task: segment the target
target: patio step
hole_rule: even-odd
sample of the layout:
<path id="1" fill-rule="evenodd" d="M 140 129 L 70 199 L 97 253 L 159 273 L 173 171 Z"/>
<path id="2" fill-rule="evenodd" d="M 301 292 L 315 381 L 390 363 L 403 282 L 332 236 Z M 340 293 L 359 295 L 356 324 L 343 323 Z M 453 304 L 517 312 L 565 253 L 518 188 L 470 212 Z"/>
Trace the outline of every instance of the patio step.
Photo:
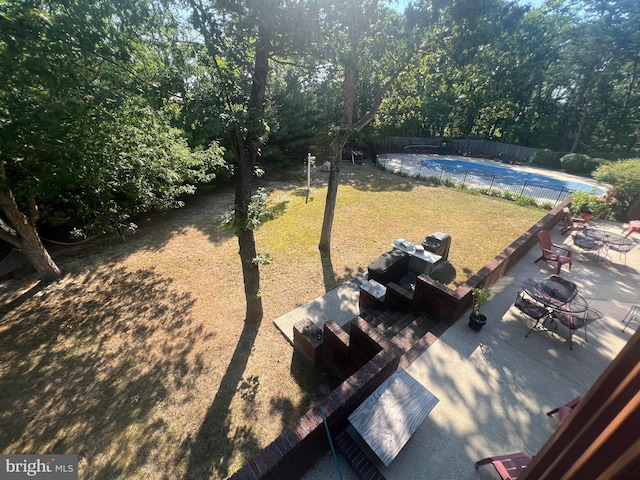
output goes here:
<path id="1" fill-rule="evenodd" d="M 368 324 L 375 328 L 381 325 L 390 325 L 394 323 L 401 318 L 402 315 L 401 312 L 393 311 L 375 311 L 367 316 L 363 317 Z"/>
<path id="2" fill-rule="evenodd" d="M 335 444 L 337 449 L 349 464 L 356 475 L 360 480 L 387 480 L 361 449 L 345 428 L 335 439 Z"/>
<path id="3" fill-rule="evenodd" d="M 424 322 L 427 329 L 426 334 L 420 337 L 418 340 L 410 341 L 410 347 L 405 352 L 402 358 L 399 366 L 404 369 L 408 368 L 411 364 L 435 342 L 447 329 L 447 327 L 443 325 L 422 317 L 419 321 Z M 393 340 L 406 342 L 406 338 L 401 335 Z"/>
<path id="4" fill-rule="evenodd" d="M 446 331 L 447 327 L 421 315 L 405 314 L 398 312 L 372 310 L 362 312 L 360 316 L 405 352 L 401 361 L 401 367 L 406 368 L 428 348 Z"/>
<path id="5" fill-rule="evenodd" d="M 377 329 L 383 332 L 391 328 L 395 324 L 401 321 L 406 315 L 399 311 L 394 313 L 391 315 L 387 315 L 383 316 L 383 320 L 376 326 Z"/>
<path id="6" fill-rule="evenodd" d="M 416 321 L 416 316 L 412 314 L 406 314 L 401 318 L 397 321 L 383 330 L 382 332 L 386 337 L 391 339 L 400 334 L 403 330 L 407 328 Z"/>

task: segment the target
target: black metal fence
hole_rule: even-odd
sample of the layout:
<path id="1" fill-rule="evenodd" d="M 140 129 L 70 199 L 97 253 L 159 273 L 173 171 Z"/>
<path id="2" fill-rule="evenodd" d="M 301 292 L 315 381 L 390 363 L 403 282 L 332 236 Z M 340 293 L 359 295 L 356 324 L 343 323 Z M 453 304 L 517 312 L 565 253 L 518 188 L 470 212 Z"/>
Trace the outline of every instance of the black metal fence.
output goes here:
<path id="1" fill-rule="evenodd" d="M 572 191 L 564 187 L 555 186 L 529 180 L 519 180 L 509 177 L 479 172 L 468 169 L 459 168 L 445 169 L 435 166 L 428 167 L 418 161 L 382 155 L 377 158 L 378 167 L 405 176 L 430 180 L 442 184 L 450 183 L 452 186 L 472 188 L 480 190 L 492 195 L 499 196 L 516 200 L 521 199 L 530 200 L 526 203 L 535 203 L 541 206 L 552 208 L 571 195 Z"/>

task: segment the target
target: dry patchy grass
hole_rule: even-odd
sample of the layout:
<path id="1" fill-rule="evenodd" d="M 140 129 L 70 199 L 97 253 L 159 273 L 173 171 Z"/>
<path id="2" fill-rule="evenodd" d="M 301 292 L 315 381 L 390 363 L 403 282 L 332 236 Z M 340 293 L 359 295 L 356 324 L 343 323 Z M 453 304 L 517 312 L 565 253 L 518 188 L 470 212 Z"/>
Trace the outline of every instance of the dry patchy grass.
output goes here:
<path id="1" fill-rule="evenodd" d="M 232 189 L 198 195 L 184 210 L 139 219 L 140 231 L 122 244 L 109 237 L 94 243 L 55 252 L 58 263 L 67 273 L 61 281 L 42 288 L 33 276 L 0 283 L 0 450 L 5 453 L 80 453 L 80 477 L 101 479 L 226 478 L 327 392 L 333 380 L 292 360 L 292 348 L 273 326 L 273 320 L 359 274 L 399 236 L 418 243 L 435 230 L 449 233 L 453 240 L 450 259 L 457 270 L 459 284 L 535 222 L 543 212 L 519 207 L 513 203 L 430 186 L 365 166 L 345 166 L 333 232 L 332 256 L 322 258 L 316 249 L 323 214 L 326 174 L 317 173 L 307 202 L 304 172 L 300 171 L 283 180 L 265 181 L 276 216 L 256 230 L 258 250 L 273 256 L 273 264 L 261 270 L 265 318 L 258 330 L 243 327 L 244 302 L 236 239 L 219 226 L 218 216 L 233 205 Z"/>

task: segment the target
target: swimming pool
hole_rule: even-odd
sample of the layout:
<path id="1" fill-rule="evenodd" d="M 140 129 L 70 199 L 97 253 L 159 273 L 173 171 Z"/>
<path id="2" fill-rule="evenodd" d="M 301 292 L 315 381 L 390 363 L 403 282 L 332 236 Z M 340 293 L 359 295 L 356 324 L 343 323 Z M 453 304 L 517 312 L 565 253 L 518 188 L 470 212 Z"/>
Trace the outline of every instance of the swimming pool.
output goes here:
<path id="1" fill-rule="evenodd" d="M 589 192 L 595 189 L 596 194 L 600 194 L 605 193 L 605 190 L 590 184 L 568 179 L 558 178 L 523 170 L 515 166 L 500 164 L 486 164 L 475 161 L 468 161 L 456 158 L 429 158 L 421 160 L 421 166 L 429 170 L 436 172 L 445 172 L 458 175 L 471 173 L 475 175 L 495 178 L 504 183 L 517 183 L 521 184 L 528 183 L 529 185 L 549 188 L 560 189 L 564 188 L 569 191 L 580 191 Z M 421 174 L 423 175 L 427 172 L 421 169 Z"/>
<path id="2" fill-rule="evenodd" d="M 597 194 L 605 193 L 606 185 L 601 185 L 592 180 L 558 172 L 548 172 L 524 165 L 508 165 L 485 159 L 447 155 L 403 153 L 391 153 L 378 156 L 376 160 L 377 165 L 394 173 L 417 178 L 435 178 L 439 181 L 451 181 L 458 185 L 465 185 L 473 188 L 484 189 L 494 192 L 502 192 L 502 196 L 514 198 L 527 197 L 532 198 L 538 205 L 554 207 L 576 191 L 593 192 Z"/>

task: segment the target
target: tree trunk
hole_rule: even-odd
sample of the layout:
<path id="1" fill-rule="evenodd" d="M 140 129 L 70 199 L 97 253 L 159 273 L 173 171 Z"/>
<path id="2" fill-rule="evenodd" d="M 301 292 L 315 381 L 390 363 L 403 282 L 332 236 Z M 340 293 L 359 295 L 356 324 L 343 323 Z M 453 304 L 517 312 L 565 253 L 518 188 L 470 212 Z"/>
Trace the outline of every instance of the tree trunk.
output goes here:
<path id="1" fill-rule="evenodd" d="M 379 90 L 368 112 L 354 124 L 353 115 L 356 92 L 355 83 L 355 73 L 351 67 L 345 67 L 344 82 L 345 97 L 342 126 L 331 143 L 332 156 L 328 187 L 319 246 L 320 253 L 330 254 L 332 230 L 340 178 L 342 151 L 348 140 L 351 131 L 360 131 L 374 119 L 385 95 L 401 71 L 405 69 L 404 63 L 387 81 Z"/>
<path id="2" fill-rule="evenodd" d="M 355 96 L 355 74 L 352 68 L 346 66 L 344 76 L 344 82 L 345 98 L 344 102 L 342 126 L 332 141 L 331 146 L 332 155 L 328 187 L 319 246 L 320 252 L 326 253 L 330 253 L 331 247 L 331 243 L 332 229 L 337 199 L 337 195 L 340 179 L 340 175 L 342 156 L 342 151 L 348 140 L 349 136 L 349 132 L 352 127 Z"/>
<path id="3" fill-rule="evenodd" d="M 253 188 L 253 162 L 249 153 L 244 150 L 244 140 L 238 132 L 232 132 L 232 146 L 238 160 L 238 168 L 236 174 L 236 186 L 234 219 L 237 230 L 239 253 L 243 276 L 246 305 L 245 321 L 249 323 L 260 323 L 263 316 L 263 309 L 260 294 L 260 277 L 259 266 L 254 260 L 257 254 L 253 229 L 246 228 Z"/>
<path id="4" fill-rule="evenodd" d="M 588 114 L 588 106 L 585 106 L 583 109 L 578 127 L 578 130 L 570 151 L 570 153 L 575 153 L 580 141 L 583 130 Z"/>
<path id="5" fill-rule="evenodd" d="M 260 140 L 263 133 L 263 122 L 266 86 L 267 82 L 270 45 L 268 29 L 260 25 L 257 40 L 252 85 L 248 106 L 248 122 L 246 138 L 238 130 L 231 132 L 231 140 L 232 148 L 238 161 L 238 167 L 236 175 L 235 212 L 235 222 L 238 232 L 239 253 L 243 275 L 246 304 L 245 322 L 259 324 L 263 317 L 263 308 L 260 292 L 260 278 L 259 265 L 255 261 L 257 254 L 254 232 L 247 223 L 250 213 L 250 207 L 254 189 L 253 181 Z"/>
<path id="6" fill-rule="evenodd" d="M 30 218 L 21 212 L 11 191 L 0 191 L 0 208 L 4 214 L 9 225 L 6 225 L 0 218 L 0 238 L 6 241 L 22 251 L 38 272 L 43 280 L 47 282 L 53 281 L 61 276 L 61 272 L 43 245 L 37 232 L 35 225 L 37 218 L 37 211 L 34 204 Z M 0 164 L 0 181 L 5 178 L 3 164 Z"/>
<path id="7" fill-rule="evenodd" d="M 320 241 L 318 248 L 323 253 L 330 253 L 331 247 L 332 228 L 333 224 L 337 199 L 338 189 L 340 182 L 340 176 L 342 157 L 342 151 L 348 140 L 348 133 L 341 131 L 331 142 L 332 157 L 329 176 L 328 186 L 323 219 Z"/>
<path id="8" fill-rule="evenodd" d="M 629 206 L 624 214 L 623 221 L 625 222 L 629 222 L 636 219 L 640 218 L 640 194 L 637 194 L 635 198 L 631 201 Z"/>

